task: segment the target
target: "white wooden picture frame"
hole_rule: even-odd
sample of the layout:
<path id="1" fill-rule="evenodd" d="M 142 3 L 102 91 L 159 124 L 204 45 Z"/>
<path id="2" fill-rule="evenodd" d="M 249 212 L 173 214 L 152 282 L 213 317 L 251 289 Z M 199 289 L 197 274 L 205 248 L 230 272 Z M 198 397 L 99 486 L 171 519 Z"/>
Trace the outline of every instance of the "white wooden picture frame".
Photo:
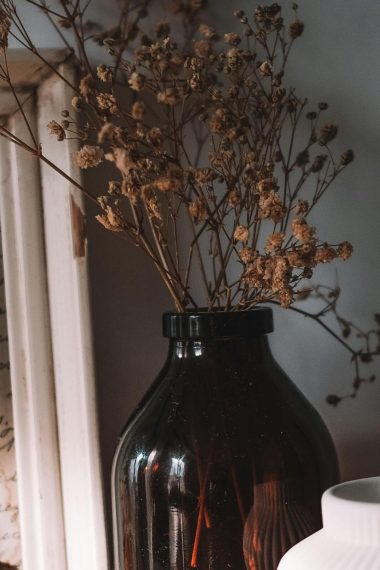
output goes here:
<path id="1" fill-rule="evenodd" d="M 26 151 L 0 137 L 0 209 L 9 341 L 13 411 L 16 445 L 16 463 L 20 518 L 22 570 L 107 570 L 108 564 L 97 421 L 95 380 L 92 349 L 87 273 L 85 225 L 82 201 L 78 191 L 66 180 Z M 62 109 L 69 108 L 72 96 L 69 88 L 29 53 L 15 49 L 10 55 L 10 67 L 16 80 L 24 89 L 20 96 L 24 102 L 24 110 L 41 143 L 44 154 L 70 176 L 78 180 L 79 173 L 72 167 L 71 156 L 75 148 L 75 141 L 58 142 L 48 134 L 46 126 L 51 119 L 59 120 Z M 25 121 L 10 93 L 0 88 L 0 119 L 20 140 L 28 137 Z M 59 65 L 61 74 L 70 78 L 73 73 L 69 62 L 59 63 L 64 57 L 64 53 L 48 50 L 44 55 L 52 65 Z"/>

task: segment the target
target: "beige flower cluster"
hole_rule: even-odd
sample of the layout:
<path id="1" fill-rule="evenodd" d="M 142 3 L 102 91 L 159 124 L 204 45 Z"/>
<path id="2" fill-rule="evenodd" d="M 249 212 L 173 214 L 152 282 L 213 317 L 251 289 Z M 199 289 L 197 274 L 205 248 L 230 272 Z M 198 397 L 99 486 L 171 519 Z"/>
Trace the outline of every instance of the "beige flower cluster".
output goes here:
<path id="1" fill-rule="evenodd" d="M 179 310 L 196 303 L 190 284 L 195 274 L 202 275 L 205 294 L 201 303 L 211 309 L 222 306 L 248 309 L 260 302 L 275 300 L 287 307 L 292 303 L 304 280 L 310 278 L 318 265 L 349 258 L 353 247 L 347 242 L 333 245 L 318 235 L 314 213 L 320 200 L 335 179 L 354 160 L 353 151 L 346 150 L 333 160 L 339 127 L 327 116 L 328 105 L 322 101 L 315 110 L 307 108 L 307 100 L 298 96 L 285 80 L 286 66 L 291 47 L 305 30 L 295 7 L 294 19 L 287 24 L 279 4 L 256 7 L 253 20 L 243 10 L 237 10 L 234 15 L 241 24 L 241 32 L 231 31 L 221 33 L 200 19 L 202 1 L 172 2 L 171 13 L 185 16 L 190 35 L 187 39 L 176 31 L 172 34 L 170 22 L 158 22 L 153 33 L 142 28 L 143 17 L 130 32 L 129 52 L 125 50 L 126 40 L 114 31 L 100 34 L 99 40 L 107 49 L 109 59 L 92 70 L 85 66 L 71 105 L 82 119 L 76 123 L 68 114 L 61 123 L 53 119 L 48 125 L 49 132 L 60 140 L 76 134 L 82 145 L 73 157 L 79 168 L 93 168 L 105 163 L 113 169 L 108 186 L 98 201 L 101 211 L 98 220 L 109 230 L 124 233 L 150 257 L 163 278 Z M 0 40 L 8 34 L 6 17 L 0 29 Z M 239 279 L 232 278 L 237 266 L 241 269 Z M 309 129 L 297 130 L 303 121 L 308 124 Z"/>

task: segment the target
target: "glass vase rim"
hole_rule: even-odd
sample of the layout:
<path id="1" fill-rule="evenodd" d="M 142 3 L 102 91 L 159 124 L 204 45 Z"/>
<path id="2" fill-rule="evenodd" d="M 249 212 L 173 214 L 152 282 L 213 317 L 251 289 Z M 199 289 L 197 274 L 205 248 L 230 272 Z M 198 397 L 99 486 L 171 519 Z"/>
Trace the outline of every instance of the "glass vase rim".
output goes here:
<path id="1" fill-rule="evenodd" d="M 168 311 L 163 313 L 162 320 L 163 337 L 181 340 L 216 338 L 237 337 L 251 338 L 264 335 L 273 332 L 273 313 L 271 308 L 267 307 L 256 307 L 252 309 L 241 311 L 227 311 L 220 309 L 210 311 L 206 308 L 194 309 L 190 309 L 184 312 L 180 312 Z"/>

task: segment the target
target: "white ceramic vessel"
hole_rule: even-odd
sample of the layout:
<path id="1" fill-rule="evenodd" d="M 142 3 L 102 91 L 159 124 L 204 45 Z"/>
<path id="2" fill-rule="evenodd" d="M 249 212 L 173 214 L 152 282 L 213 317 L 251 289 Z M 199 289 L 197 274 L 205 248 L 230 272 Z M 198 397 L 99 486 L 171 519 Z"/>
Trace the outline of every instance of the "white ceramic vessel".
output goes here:
<path id="1" fill-rule="evenodd" d="M 278 570 L 380 570 L 380 477 L 373 477 L 340 484 L 329 489 L 323 494 L 322 501 L 323 529 L 315 533 L 299 543 L 287 552 L 278 566 Z"/>

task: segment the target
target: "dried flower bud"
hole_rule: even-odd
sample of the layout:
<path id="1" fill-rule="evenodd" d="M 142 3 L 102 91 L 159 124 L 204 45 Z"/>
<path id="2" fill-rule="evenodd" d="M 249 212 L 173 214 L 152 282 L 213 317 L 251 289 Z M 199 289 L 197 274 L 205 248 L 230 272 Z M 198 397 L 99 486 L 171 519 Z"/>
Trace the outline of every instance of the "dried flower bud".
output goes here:
<path id="1" fill-rule="evenodd" d="M 268 6 L 267 9 L 270 16 L 274 18 L 281 10 L 281 6 L 277 3 L 273 3 L 273 4 Z"/>
<path id="2" fill-rule="evenodd" d="M 255 10 L 255 18 L 258 23 L 264 22 L 266 14 L 265 9 L 265 8 L 261 6 L 257 6 Z"/>
<path id="3" fill-rule="evenodd" d="M 301 215 L 306 214 L 309 208 L 309 204 L 307 201 L 300 199 L 299 198 L 297 204 L 295 208 L 295 212 L 297 215 Z"/>
<path id="4" fill-rule="evenodd" d="M 217 174 L 213 169 L 209 168 L 195 168 L 191 170 L 191 172 L 192 176 L 197 183 L 198 184 L 202 186 L 203 185 L 211 183 L 217 178 Z"/>
<path id="5" fill-rule="evenodd" d="M 258 23 L 263 23 L 267 25 L 274 19 L 281 10 L 281 7 L 276 3 L 266 6 L 257 6 L 255 12 L 255 18 Z"/>
<path id="6" fill-rule="evenodd" d="M 215 134 L 221 134 L 225 132 L 227 127 L 228 119 L 228 114 L 226 109 L 224 107 L 217 109 L 210 119 L 209 124 L 210 131 Z"/>
<path id="7" fill-rule="evenodd" d="M 79 85 L 79 90 L 81 94 L 82 95 L 86 98 L 92 92 L 93 88 L 93 79 L 91 75 L 92 74 L 87 74 L 87 75 L 81 78 Z"/>
<path id="8" fill-rule="evenodd" d="M 243 140 L 241 140 L 244 136 L 244 130 L 239 127 L 234 127 L 230 129 L 229 128 L 226 134 L 227 138 L 231 141 L 234 141 L 239 140 L 239 142 L 243 142 Z"/>
<path id="9" fill-rule="evenodd" d="M 178 169 L 173 168 L 168 170 L 167 174 L 155 180 L 154 185 L 159 191 L 164 193 L 169 192 L 175 192 L 181 190 L 183 183 L 183 172 Z"/>
<path id="10" fill-rule="evenodd" d="M 292 232 L 295 239 L 305 242 L 307 242 L 313 239 L 315 232 L 315 227 L 309 226 L 304 218 L 295 218 L 292 222 Z"/>
<path id="11" fill-rule="evenodd" d="M 135 101 L 132 106 L 131 113 L 133 119 L 139 121 L 143 120 L 145 113 L 145 105 L 144 103 L 140 101 Z"/>
<path id="12" fill-rule="evenodd" d="M 224 41 L 229 44 L 235 46 L 239 45 L 241 43 L 241 39 L 239 35 L 233 32 L 229 32 L 224 35 Z"/>
<path id="13" fill-rule="evenodd" d="M 273 177 L 267 177 L 269 178 L 262 179 L 257 182 L 255 187 L 255 191 L 260 194 L 261 194 L 272 191 L 277 191 L 278 189 L 278 182 L 277 178 Z"/>
<path id="14" fill-rule="evenodd" d="M 310 157 L 309 156 L 309 151 L 306 149 L 305 149 L 298 154 L 296 158 L 296 165 L 300 167 L 306 166 L 309 161 Z"/>
<path id="15" fill-rule="evenodd" d="M 121 192 L 121 183 L 117 181 L 112 180 L 108 182 L 108 193 L 112 195 L 119 195 Z"/>
<path id="16" fill-rule="evenodd" d="M 260 73 L 264 76 L 268 76 L 272 75 L 273 71 L 273 67 L 272 66 L 268 61 L 264 61 L 259 67 L 259 69 Z"/>
<path id="17" fill-rule="evenodd" d="M 194 50 L 196 54 L 199 57 L 206 58 L 210 55 L 212 48 L 211 43 L 209 40 L 203 39 L 205 40 L 199 40 L 194 42 Z"/>
<path id="18" fill-rule="evenodd" d="M 80 111 L 82 107 L 81 98 L 78 96 L 74 96 L 72 99 L 71 103 L 73 107 L 76 111 Z"/>
<path id="19" fill-rule="evenodd" d="M 158 127 L 154 127 L 149 130 L 147 137 L 149 143 L 156 149 L 158 149 L 162 147 L 163 143 L 163 135 L 161 129 Z"/>
<path id="20" fill-rule="evenodd" d="M 166 104 L 172 106 L 174 106 L 180 102 L 181 98 L 179 93 L 176 87 L 169 87 L 165 89 L 164 90 L 157 93 L 157 100 L 159 103 Z"/>
<path id="21" fill-rule="evenodd" d="M 113 74 L 111 70 L 106 65 L 102 64 L 97 67 L 97 76 L 101 81 L 106 83 L 108 82 L 112 82 L 113 78 Z"/>
<path id="22" fill-rule="evenodd" d="M 61 117 L 66 118 L 68 118 L 70 115 L 69 111 L 65 109 L 66 110 L 62 110 L 61 113 Z"/>
<path id="23" fill-rule="evenodd" d="M 109 122 L 105 122 L 102 126 L 98 132 L 97 139 L 99 143 L 103 144 L 103 143 L 112 141 L 114 137 L 116 128 L 117 128 L 115 125 Z"/>
<path id="24" fill-rule="evenodd" d="M 336 136 L 338 132 L 338 128 L 336 124 L 330 123 L 328 123 L 323 126 L 320 131 L 319 139 L 319 143 L 322 145 L 326 145 L 333 140 Z"/>
<path id="25" fill-rule="evenodd" d="M 287 287 L 281 288 L 278 292 L 277 294 L 282 308 L 288 308 L 294 301 L 294 295 L 293 290 L 288 285 Z"/>
<path id="26" fill-rule="evenodd" d="M 282 17 L 278 17 L 273 21 L 273 25 L 275 29 L 275 30 L 280 31 L 284 26 L 284 20 Z"/>
<path id="27" fill-rule="evenodd" d="M 99 109 L 102 110 L 109 112 L 111 114 L 117 114 L 119 110 L 115 97 L 112 94 L 108 93 L 100 93 L 96 95 L 97 104 Z"/>
<path id="28" fill-rule="evenodd" d="M 106 206 L 106 210 L 105 214 L 96 216 L 96 218 L 106 229 L 117 232 L 123 231 L 125 228 L 125 223 L 120 213 L 115 210 L 110 206 Z"/>
<path id="29" fill-rule="evenodd" d="M 278 87 L 273 90 L 272 96 L 271 98 L 273 103 L 277 103 L 281 101 L 284 97 L 286 94 L 286 89 L 281 87 Z"/>
<path id="30" fill-rule="evenodd" d="M 353 246 L 348 242 L 346 241 L 341 243 L 338 247 L 337 252 L 338 257 L 344 261 L 348 260 L 351 256 L 353 252 Z"/>
<path id="31" fill-rule="evenodd" d="M 66 138 L 66 134 L 63 127 L 59 123 L 54 120 L 51 120 L 47 125 L 48 131 L 49 129 L 49 134 L 55 135 L 56 136 L 58 141 L 62 141 Z"/>
<path id="32" fill-rule="evenodd" d="M 267 237 L 265 249 L 269 252 L 273 252 L 281 248 L 282 245 L 285 237 L 285 233 L 280 232 L 276 232 L 272 234 L 271 234 Z"/>
<path id="33" fill-rule="evenodd" d="M 258 215 L 259 219 L 266 219 L 271 218 L 275 223 L 279 222 L 283 219 L 286 214 L 287 210 L 286 206 L 283 205 L 280 197 L 275 190 L 270 190 L 269 192 L 265 192 L 260 196 L 259 203 L 259 210 Z"/>
<path id="34" fill-rule="evenodd" d="M 323 111 L 328 109 L 328 104 L 325 102 L 320 102 L 318 106 L 319 110 Z"/>
<path id="35" fill-rule="evenodd" d="M 143 196 L 148 212 L 149 217 L 154 220 L 158 222 L 162 221 L 162 215 L 160 206 L 156 196 L 154 194 L 148 187 L 143 188 Z"/>
<path id="36" fill-rule="evenodd" d="M 317 113 L 313 111 L 311 111 L 306 114 L 306 118 L 309 120 L 315 120 L 317 116 Z"/>
<path id="37" fill-rule="evenodd" d="M 342 334 L 343 338 L 348 338 L 351 334 L 352 331 L 350 326 L 348 322 L 342 319 L 341 326 L 342 324 Z"/>
<path id="38" fill-rule="evenodd" d="M 315 158 L 311 167 L 311 171 L 314 172 L 319 172 L 323 167 L 327 158 L 327 156 L 325 155 L 317 155 Z"/>
<path id="39" fill-rule="evenodd" d="M 235 229 L 234 234 L 234 240 L 238 241 L 245 242 L 249 239 L 249 230 L 247 226 L 242 225 L 238 225 Z"/>
<path id="40" fill-rule="evenodd" d="M 145 76 L 139 73 L 135 72 L 133 72 L 130 76 L 128 83 L 131 89 L 135 91 L 140 91 L 144 88 L 145 80 Z"/>
<path id="41" fill-rule="evenodd" d="M 140 191 L 141 189 L 130 183 L 125 178 L 122 180 L 121 187 L 121 194 L 126 197 L 127 197 L 130 202 L 134 205 L 137 205 L 138 201 L 140 197 Z"/>
<path id="42" fill-rule="evenodd" d="M 350 149 L 349 149 L 342 154 L 340 158 L 340 162 L 342 166 L 346 166 L 354 160 L 354 152 Z"/>
<path id="43" fill-rule="evenodd" d="M 191 216 L 196 224 L 200 222 L 200 221 L 204 221 L 208 219 L 208 215 L 207 208 L 203 200 L 197 199 L 189 204 L 188 207 L 189 212 Z"/>
<path id="44" fill-rule="evenodd" d="M 239 253 L 239 257 L 241 260 L 245 265 L 252 263 L 257 256 L 258 254 L 257 250 L 255 250 L 249 247 L 244 247 L 246 248 L 241 249 Z"/>
<path id="45" fill-rule="evenodd" d="M 289 35 L 293 40 L 301 36 L 304 30 L 304 23 L 298 20 L 297 20 L 293 22 L 292 22 L 289 27 Z"/>
<path id="46" fill-rule="evenodd" d="M 202 35 L 208 39 L 213 40 L 217 38 L 217 34 L 215 30 L 210 26 L 206 24 L 201 24 L 199 27 L 199 31 Z"/>
<path id="47" fill-rule="evenodd" d="M 85 169 L 98 166 L 102 162 L 103 158 L 103 150 L 99 146 L 85 145 L 83 147 L 74 153 L 74 161 L 80 168 Z"/>
<path id="48" fill-rule="evenodd" d="M 305 254 L 307 255 L 311 253 L 315 253 L 316 248 L 315 241 L 313 240 L 306 242 L 301 245 L 300 250 L 303 255 Z"/>
<path id="49" fill-rule="evenodd" d="M 335 407 L 341 402 L 342 398 L 336 395 L 331 394 L 326 397 L 326 402 L 331 405 Z"/>
<path id="50" fill-rule="evenodd" d="M 226 54 L 226 67 L 223 68 L 226 73 L 234 72 L 238 71 L 242 66 L 244 62 L 241 51 L 237 48 L 233 46 Z"/>
<path id="51" fill-rule="evenodd" d="M 231 190 L 228 195 L 228 203 L 233 207 L 235 207 L 240 203 L 241 199 L 240 193 L 236 190 Z"/>
<path id="52" fill-rule="evenodd" d="M 316 263 L 328 263 L 332 261 L 337 257 L 337 253 L 334 248 L 325 244 L 324 246 L 318 247 L 314 255 L 314 259 Z"/>

